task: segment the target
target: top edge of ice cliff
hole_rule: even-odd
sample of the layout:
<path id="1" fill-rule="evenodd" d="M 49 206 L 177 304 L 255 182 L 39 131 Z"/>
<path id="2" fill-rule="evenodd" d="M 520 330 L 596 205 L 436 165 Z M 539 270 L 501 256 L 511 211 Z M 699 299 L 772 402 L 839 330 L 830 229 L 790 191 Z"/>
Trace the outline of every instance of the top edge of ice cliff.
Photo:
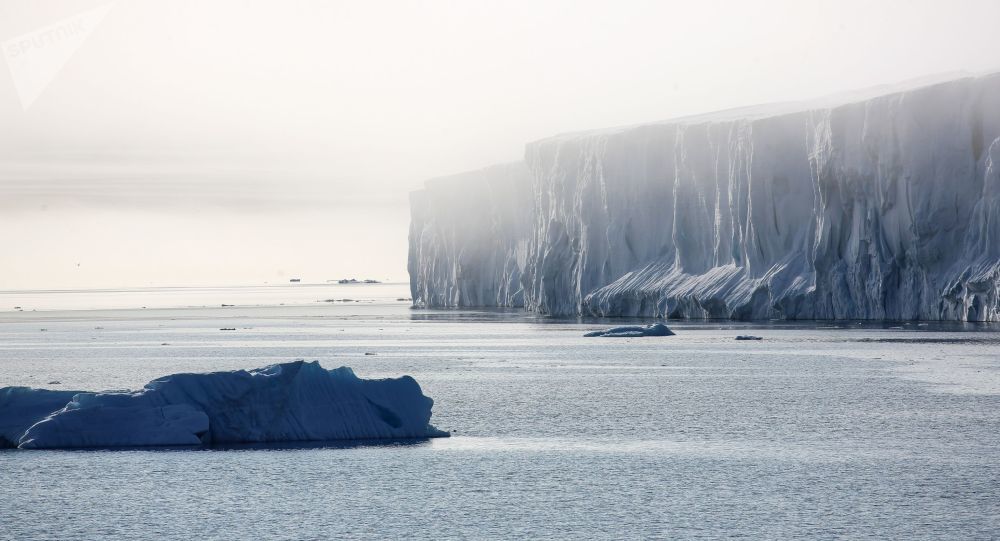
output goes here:
<path id="1" fill-rule="evenodd" d="M 763 103 L 679 116 L 661 120 L 564 132 L 526 142 L 527 147 L 554 142 L 564 142 L 570 140 L 603 135 L 611 135 L 651 127 L 722 122 L 730 122 L 738 120 L 759 120 L 816 110 L 833 109 L 900 94 L 922 90 L 963 81 L 1000 77 L 1000 69 L 977 72 L 965 71 L 946 72 L 917 77 L 894 83 L 875 85 L 861 89 L 847 90 L 815 98 L 799 100 Z M 472 169 L 425 178 L 422 187 L 411 190 L 411 196 L 417 196 L 426 189 L 460 189 L 462 185 L 480 176 L 523 166 L 523 161 L 514 160 Z"/>
<path id="2" fill-rule="evenodd" d="M 411 198 L 416 197 L 425 190 L 448 191 L 446 190 L 462 191 L 470 182 L 474 183 L 485 177 L 519 174 L 524 165 L 522 161 L 510 161 L 466 171 L 433 177 L 423 181 L 423 187 L 410 192 Z"/>
<path id="3" fill-rule="evenodd" d="M 847 90 L 815 98 L 740 106 L 713 111 L 678 116 L 661 120 L 601 128 L 580 130 L 560 133 L 529 142 L 528 146 L 600 135 L 610 135 L 648 127 L 683 124 L 690 125 L 706 123 L 727 122 L 739 120 L 759 120 L 816 110 L 833 109 L 900 94 L 914 92 L 962 81 L 969 81 L 994 77 L 1000 77 L 1000 69 L 979 72 L 959 71 L 934 74 L 913 78 L 894 83 L 887 83 L 859 89 Z"/>

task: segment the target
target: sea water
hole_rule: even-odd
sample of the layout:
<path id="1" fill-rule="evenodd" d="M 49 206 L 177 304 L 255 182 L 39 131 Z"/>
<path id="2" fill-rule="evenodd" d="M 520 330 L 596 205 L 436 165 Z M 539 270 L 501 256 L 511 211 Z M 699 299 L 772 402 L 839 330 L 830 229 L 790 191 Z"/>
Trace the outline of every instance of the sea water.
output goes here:
<path id="1" fill-rule="evenodd" d="M 65 539 L 149 538 L 292 539 L 369 538 L 787 538 L 992 538 L 1000 531 L 1000 330 L 991 325 L 831 322 L 764 323 L 668 322 L 677 336 L 616 339 L 582 337 L 585 332 L 632 320 L 557 320 L 506 310 L 413 311 L 404 285 L 288 285 L 263 287 L 0 293 L 0 355 L 0 384 L 67 389 L 128 389 L 169 373 L 250 368 L 298 358 L 320 361 L 326 368 L 349 365 L 362 377 L 414 376 L 435 402 L 432 423 L 453 433 L 453 438 L 375 446 L 347 442 L 186 450 L 0 451 L 0 538 Z M 762 341 L 735 341 L 739 334 L 761 335 Z"/>

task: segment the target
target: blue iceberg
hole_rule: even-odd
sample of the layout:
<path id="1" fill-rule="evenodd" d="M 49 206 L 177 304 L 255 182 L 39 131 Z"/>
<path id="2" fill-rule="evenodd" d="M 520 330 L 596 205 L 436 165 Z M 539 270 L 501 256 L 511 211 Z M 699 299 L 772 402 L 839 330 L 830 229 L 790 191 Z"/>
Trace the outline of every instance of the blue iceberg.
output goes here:
<path id="1" fill-rule="evenodd" d="M 661 323 L 656 323 L 646 326 L 620 326 L 607 329 L 589 332 L 584 335 L 586 337 L 636 337 L 659 336 L 672 336 L 676 334 L 667 327 L 667 326 Z"/>
<path id="2" fill-rule="evenodd" d="M 94 392 L 54 391 L 16 387 L 0 389 L 0 444 L 23 449 L 192 445 L 349 440 L 394 440 L 449 436 L 429 424 L 433 400 L 423 394 L 418 383 L 409 376 L 391 379 L 369 380 L 358 378 L 349 367 L 326 370 L 316 362 L 297 361 L 251 370 L 197 374 L 177 374 L 154 380 L 135 392 Z"/>

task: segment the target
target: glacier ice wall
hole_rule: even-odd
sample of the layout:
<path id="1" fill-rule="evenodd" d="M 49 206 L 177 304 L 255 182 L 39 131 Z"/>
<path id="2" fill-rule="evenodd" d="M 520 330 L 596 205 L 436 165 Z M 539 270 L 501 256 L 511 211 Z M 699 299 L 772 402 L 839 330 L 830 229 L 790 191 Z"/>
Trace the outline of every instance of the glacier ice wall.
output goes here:
<path id="1" fill-rule="evenodd" d="M 412 298 L 415 305 L 426 307 L 498 306 L 523 306 L 522 270 L 527 253 L 527 239 L 530 229 L 530 199 L 527 168 L 521 162 L 495 166 L 484 170 L 427 181 L 427 189 L 411 194 L 410 248 L 408 265 Z"/>
<path id="2" fill-rule="evenodd" d="M 220 372 L 204 374 L 177 374 L 154 380 L 138 392 L 67 392 L 17 387 L 0 389 L 1 443 L 24 449 L 188 445 L 239 443 L 422 438 L 448 435 L 429 425 L 433 400 L 423 395 L 417 382 L 407 376 L 396 379 L 368 380 L 359 378 L 347 367 L 326 371 L 316 362 L 296 361 L 249 371 Z"/>
<path id="3" fill-rule="evenodd" d="M 647 316 L 713 318 L 1000 320 L 1000 74 L 954 80 L 835 105 L 786 107 L 781 112 L 735 111 L 641 126 L 558 136 L 527 145 L 523 167 L 511 165 L 429 182 L 424 190 L 413 194 L 409 269 L 414 302 L 418 306 L 515 306 L 555 315 Z"/>

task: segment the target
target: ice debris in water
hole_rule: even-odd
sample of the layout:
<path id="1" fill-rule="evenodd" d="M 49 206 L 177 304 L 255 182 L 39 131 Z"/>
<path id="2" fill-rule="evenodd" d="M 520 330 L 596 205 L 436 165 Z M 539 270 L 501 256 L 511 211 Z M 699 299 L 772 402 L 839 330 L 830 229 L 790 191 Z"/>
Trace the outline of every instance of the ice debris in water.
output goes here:
<path id="1" fill-rule="evenodd" d="M 297 361 L 251 370 L 194 374 L 176 374 L 157 379 L 135 392 L 104 392 L 58 391 L 20 387 L 0 388 L 0 447 L 47 448 L 117 447 L 378 439 L 407 439 L 449 436 L 429 424 L 433 400 L 423 394 L 417 382 L 408 376 L 392 379 L 365 380 L 357 377 L 349 367 L 326 370 L 316 362 Z"/>

